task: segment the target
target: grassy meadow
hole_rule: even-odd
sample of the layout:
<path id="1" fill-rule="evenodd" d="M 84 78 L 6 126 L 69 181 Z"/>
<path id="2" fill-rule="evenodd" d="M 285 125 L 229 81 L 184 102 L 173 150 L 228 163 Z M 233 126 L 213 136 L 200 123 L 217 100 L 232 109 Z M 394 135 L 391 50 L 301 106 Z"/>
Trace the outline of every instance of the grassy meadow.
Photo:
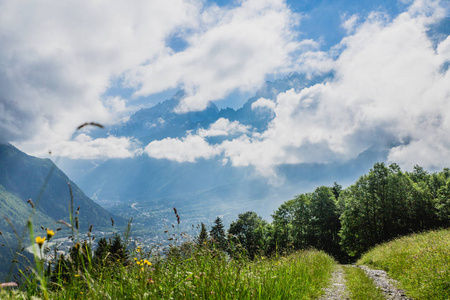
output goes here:
<path id="1" fill-rule="evenodd" d="M 51 282 L 49 274 L 40 277 L 39 267 L 28 275 L 25 290 L 21 293 L 5 289 L 0 293 L 1 299 L 28 299 L 33 296 L 39 299 L 315 299 L 323 293 L 322 288 L 327 285 L 336 262 L 328 255 L 317 250 L 299 251 L 286 256 L 262 257 L 253 261 L 238 256 L 233 259 L 212 247 L 207 245 L 198 247 L 193 245 L 192 252 L 188 255 L 175 249 L 164 258 L 146 253 L 139 248 L 129 253 L 127 260 L 113 263 L 104 261 L 102 265 L 93 266 L 89 259 L 77 268 L 71 270 L 69 275 L 53 273 L 54 278 Z"/>
<path id="2" fill-rule="evenodd" d="M 411 297 L 415 299 L 450 299 L 450 230 L 446 229 L 411 235 L 397 239 L 374 248 L 362 256 L 357 263 L 367 265 L 373 268 L 382 269 L 388 272 L 389 275 L 400 282 L 401 286 L 407 293 Z"/>

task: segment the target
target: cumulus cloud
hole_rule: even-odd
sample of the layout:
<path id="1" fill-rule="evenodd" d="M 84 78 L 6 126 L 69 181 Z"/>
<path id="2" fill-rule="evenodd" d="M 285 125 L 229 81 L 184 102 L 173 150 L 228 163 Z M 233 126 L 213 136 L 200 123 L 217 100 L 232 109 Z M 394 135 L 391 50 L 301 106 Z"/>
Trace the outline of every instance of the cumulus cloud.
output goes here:
<path id="1" fill-rule="evenodd" d="M 132 140 L 130 138 L 109 136 L 106 138 L 100 138 L 94 139 L 84 133 L 82 133 L 72 140 L 68 141 L 63 141 L 55 145 L 51 150 L 52 154 L 59 156 L 75 159 L 102 159 L 106 157 L 109 158 L 130 158 L 142 154 L 139 143 Z"/>
<path id="2" fill-rule="evenodd" d="M 296 35 L 292 28 L 298 20 L 298 16 L 294 15 L 288 8 L 285 2 L 281 0 L 249 0 L 243 1 L 241 6 L 232 8 L 226 11 L 213 7 L 204 11 L 200 17 L 201 22 L 199 26 L 204 29 L 194 33 L 188 39 L 188 48 L 182 52 L 174 53 L 168 53 L 157 60 L 130 72 L 127 77 L 129 84 L 140 89 L 134 94 L 138 96 L 151 94 L 181 85 L 186 92 L 186 97 L 182 99 L 178 108 L 179 112 L 204 109 L 209 101 L 223 98 L 236 89 L 243 91 L 251 91 L 263 84 L 267 75 L 283 71 L 291 66 L 292 53 L 302 45 L 296 42 Z"/>
<path id="3" fill-rule="evenodd" d="M 218 7 L 199 0 L 130 1 L 116 1 L 112 4 L 107 1 L 40 1 L 18 0 L 0 2 L 0 82 L 0 141 L 10 141 L 30 154 L 41 155 L 62 141 L 69 141 L 76 127 L 80 124 L 90 120 L 110 125 L 124 120 L 130 111 L 130 99 L 110 98 L 105 96 L 105 92 L 115 84 L 119 83 L 136 90 L 135 97 L 139 97 L 173 88 L 185 88 L 186 96 L 178 107 L 178 111 L 203 109 L 210 100 L 218 100 L 237 90 L 253 91 L 263 84 L 267 75 L 291 69 L 292 55 L 296 49 L 315 42 L 298 43 L 293 28 L 300 18 L 292 12 L 283 0 L 245 0 L 232 6 Z M 186 49 L 178 52 L 169 47 L 167 42 L 174 35 L 187 43 Z"/>
<path id="4" fill-rule="evenodd" d="M 235 90 L 252 91 L 263 84 L 267 76 L 296 70 L 309 76 L 332 73 L 333 79 L 299 90 L 290 90 L 277 96 L 275 102 L 262 98 L 252 104 L 252 110 L 271 109 L 274 116 L 266 131 L 258 133 L 239 123 L 221 119 L 207 129 L 188 134 L 185 138 L 154 141 L 145 147 L 145 153 L 153 157 L 192 162 L 218 156 L 236 166 L 253 166 L 262 173 L 270 175 L 279 164 L 310 162 L 328 162 L 351 159 L 374 145 L 392 147 L 388 158 L 405 166 L 417 163 L 427 167 L 450 165 L 450 98 L 450 37 L 433 42 L 427 35 L 428 28 L 448 14 L 448 9 L 439 1 L 415 0 L 407 11 L 392 19 L 384 14 L 373 11 L 366 19 L 355 15 L 343 19 L 343 27 L 349 33 L 340 43 L 328 51 L 319 51 L 319 42 L 311 40 L 299 41 L 294 28 L 299 19 L 282 0 L 246 0 L 232 7 L 204 6 L 202 1 L 193 0 L 135 1 L 130 6 L 128 1 L 41 1 L 0 1 L 0 141 L 10 141 L 29 154 L 41 154 L 49 150 L 71 157 L 129 157 L 140 154 L 139 147 L 132 139 L 110 137 L 93 140 L 83 133 L 72 139 L 73 132 L 80 123 L 94 121 L 106 124 L 120 122 L 130 111 L 129 100 L 118 97 L 106 97 L 105 92 L 115 82 L 122 81 L 136 90 L 136 98 L 182 86 L 187 93 L 178 108 L 179 112 L 205 108 L 208 101 L 222 99 Z M 175 34 L 186 41 L 186 48 L 177 52 L 167 46 L 167 40 Z M 210 137 L 227 136 L 227 140 L 212 145 L 207 142 Z"/>
<path id="5" fill-rule="evenodd" d="M 117 122 L 116 109 L 126 111 L 124 100 L 105 98 L 103 95 L 114 79 L 120 77 L 123 73 L 172 50 L 166 46 L 166 39 L 176 29 L 191 26 L 197 18 L 201 5 L 197 0 L 134 1 L 132 6 L 128 1 L 74 1 L 70 0 L 62 2 L 48 0 L 36 2 L 25 0 L 1 1 L 0 6 L 0 89 L 0 140 L 13 142 L 28 153 L 41 154 L 47 149 L 53 147 L 61 141 L 68 141 L 78 125 L 87 121 L 94 121 L 108 124 Z"/>
<path id="6" fill-rule="evenodd" d="M 200 158 L 208 159 L 215 156 L 219 153 L 218 150 L 207 142 L 201 137 L 197 135 L 189 135 L 186 137 L 181 139 L 173 138 L 168 138 L 158 141 L 153 141 L 145 147 L 145 152 L 151 157 L 159 159 L 166 159 L 181 162 L 195 162 Z"/>
<path id="7" fill-rule="evenodd" d="M 159 159 L 164 159 L 173 160 L 179 162 L 195 162 L 199 159 L 209 159 L 221 154 L 223 150 L 221 145 L 212 145 L 207 142 L 205 138 L 222 136 L 222 137 L 239 135 L 250 133 L 251 126 L 243 125 L 236 121 L 231 122 L 227 119 L 221 118 L 214 123 L 210 125 L 208 129 L 199 129 L 195 134 L 189 133 L 185 138 L 168 138 L 157 141 L 153 141 L 145 147 L 145 153 L 151 157 Z"/>
<path id="8" fill-rule="evenodd" d="M 276 107 L 276 103 L 274 101 L 267 99 L 263 98 L 259 98 L 257 101 L 253 102 L 251 106 L 252 110 L 255 110 L 259 108 L 265 108 L 274 111 Z"/>
<path id="9" fill-rule="evenodd" d="M 252 126 L 243 125 L 236 121 L 231 122 L 227 119 L 223 118 L 220 118 L 207 129 L 200 129 L 197 134 L 202 137 L 203 137 L 226 136 L 240 134 L 248 133 L 251 127 Z"/>
<path id="10" fill-rule="evenodd" d="M 344 20 L 342 24 L 342 26 L 347 32 L 348 33 L 352 33 L 354 30 L 356 28 L 359 17 L 359 16 L 355 14 L 349 17 L 345 16 L 345 15 L 342 17 Z"/>
<path id="11" fill-rule="evenodd" d="M 450 165 L 450 72 L 448 66 L 450 62 L 450 36 L 439 42 L 436 47 L 427 34 L 428 26 L 440 20 L 444 14 L 438 2 L 416 1 L 408 10 L 391 20 L 382 14 L 373 13 L 354 29 L 354 33 L 344 38 L 339 46 L 327 53 L 319 52 L 328 61 L 332 61 L 329 65 L 334 77 L 328 81 L 299 90 L 293 89 L 278 95 L 273 106 L 265 98 L 254 102 L 254 109 L 261 107 L 270 107 L 276 115 L 264 133 L 248 133 L 214 146 L 215 154 L 219 153 L 235 166 L 254 166 L 261 174 L 273 175 L 275 167 L 281 164 L 316 163 L 326 163 L 351 159 L 373 146 L 390 149 L 388 159 L 408 168 L 415 164 L 433 168 Z M 310 65 L 311 70 L 321 70 L 321 66 Z M 208 148 L 208 144 L 202 144 L 202 148 Z M 336 56 L 336 48 L 340 49 Z"/>

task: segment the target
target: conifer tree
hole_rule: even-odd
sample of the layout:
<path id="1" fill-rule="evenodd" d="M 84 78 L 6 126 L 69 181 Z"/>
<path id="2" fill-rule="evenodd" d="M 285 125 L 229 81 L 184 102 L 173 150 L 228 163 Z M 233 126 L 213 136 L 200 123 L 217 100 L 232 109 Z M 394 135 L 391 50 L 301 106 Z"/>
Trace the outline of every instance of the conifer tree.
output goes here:
<path id="1" fill-rule="evenodd" d="M 94 262 L 98 264 L 102 263 L 107 256 L 110 250 L 110 246 L 105 238 L 101 238 L 98 243 L 97 247 L 94 253 Z"/>
<path id="2" fill-rule="evenodd" d="M 202 221 L 201 226 L 201 230 L 197 238 L 197 243 L 200 247 L 201 246 L 207 243 L 208 237 L 208 232 L 207 232 L 205 224 Z"/>
<path id="3" fill-rule="evenodd" d="M 126 246 L 122 241 L 121 237 L 117 234 L 116 234 L 112 242 L 110 247 L 109 247 L 112 258 L 116 261 L 118 261 L 125 262 L 128 258 L 128 251 L 126 248 Z"/>
<path id="4" fill-rule="evenodd" d="M 217 217 L 213 224 L 215 224 L 212 228 L 210 232 L 210 235 L 213 239 L 218 248 L 225 251 L 227 247 L 227 243 L 226 238 L 224 227 L 221 217 Z"/>

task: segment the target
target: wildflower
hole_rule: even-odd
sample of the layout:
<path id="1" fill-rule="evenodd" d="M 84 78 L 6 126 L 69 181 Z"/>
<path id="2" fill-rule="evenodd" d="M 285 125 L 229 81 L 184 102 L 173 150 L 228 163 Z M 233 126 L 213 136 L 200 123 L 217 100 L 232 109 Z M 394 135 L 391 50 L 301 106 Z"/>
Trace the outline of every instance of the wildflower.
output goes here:
<path id="1" fill-rule="evenodd" d="M 73 275 L 76 277 L 80 277 L 80 275 L 78 274 Z"/>
<path id="2" fill-rule="evenodd" d="M 141 252 L 141 247 L 137 247 L 136 252 L 139 252 L 137 253 Z"/>
<path id="3" fill-rule="evenodd" d="M 134 260 L 137 261 L 137 258 L 135 256 Z"/>
<path id="4" fill-rule="evenodd" d="M 44 243 L 46 238 L 44 236 L 43 238 L 39 236 L 37 237 L 36 238 L 36 242 L 39 246 L 39 248 L 40 246 L 41 248 Z"/>
<path id="5" fill-rule="evenodd" d="M 47 239 L 50 240 L 55 234 L 55 232 L 53 230 L 47 229 Z"/>
<path id="6" fill-rule="evenodd" d="M 144 264 L 148 264 L 146 265 L 150 266 L 153 264 L 146 259 L 144 261 Z"/>

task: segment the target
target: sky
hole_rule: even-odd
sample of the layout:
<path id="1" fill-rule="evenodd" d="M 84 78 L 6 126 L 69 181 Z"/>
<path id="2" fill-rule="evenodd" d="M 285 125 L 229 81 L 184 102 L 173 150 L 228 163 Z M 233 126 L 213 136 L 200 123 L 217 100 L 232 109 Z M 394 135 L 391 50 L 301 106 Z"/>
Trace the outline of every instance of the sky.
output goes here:
<path id="1" fill-rule="evenodd" d="M 44 156 L 50 151 L 58 156 L 73 158 L 121 158 L 142 155 L 184 162 L 215 158 L 236 166 L 252 166 L 262 174 L 272 174 L 279 164 L 327 163 L 352 159 L 375 144 L 391 145 L 387 159 L 409 169 L 416 164 L 428 168 L 450 167 L 450 1 L 413 0 L 306 0 L 302 1 L 262 0 L 217 1 L 183 0 L 90 1 L 86 0 L 51 1 L 0 0 L 0 142 L 10 142 L 28 154 Z M 205 130 L 191 133 L 180 139 L 165 139 L 142 145 L 131 137 L 91 138 L 88 131 L 76 132 L 77 125 L 92 121 L 111 126 L 125 121 L 138 109 L 151 106 L 170 97 L 181 88 L 187 93 L 176 110 L 180 113 L 204 109 L 211 100 L 220 107 L 239 107 L 269 80 L 281 78 L 296 72 L 311 77 L 333 73 L 332 78 L 309 87 L 279 94 L 275 99 L 259 99 L 252 109 L 270 110 L 275 115 L 266 132 L 258 133 L 241 124 L 222 119 Z M 236 137 L 219 144 L 208 144 L 207 137 L 232 134 Z"/>

